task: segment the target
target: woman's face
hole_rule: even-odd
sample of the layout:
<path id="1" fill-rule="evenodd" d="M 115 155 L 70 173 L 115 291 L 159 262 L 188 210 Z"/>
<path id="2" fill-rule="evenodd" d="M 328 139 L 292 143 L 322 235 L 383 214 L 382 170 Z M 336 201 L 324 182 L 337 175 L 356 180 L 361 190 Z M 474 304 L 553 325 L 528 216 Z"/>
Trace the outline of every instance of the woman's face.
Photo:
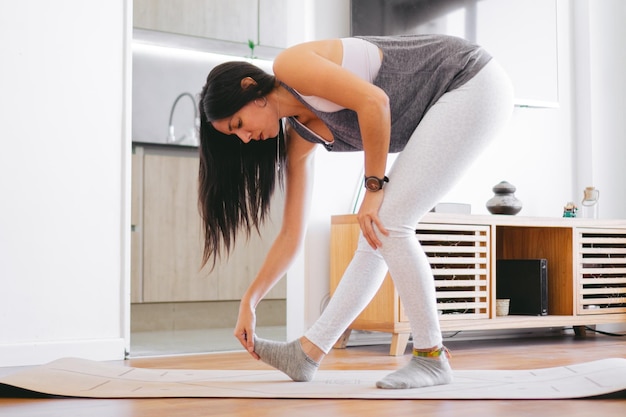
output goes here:
<path id="1" fill-rule="evenodd" d="M 268 101 L 264 98 L 251 101 L 230 117 L 212 122 L 215 129 L 222 133 L 230 135 L 234 134 L 238 136 L 244 143 L 248 143 L 253 140 L 263 140 L 277 136 L 279 131 L 278 116 L 272 107 L 268 105 Z"/>

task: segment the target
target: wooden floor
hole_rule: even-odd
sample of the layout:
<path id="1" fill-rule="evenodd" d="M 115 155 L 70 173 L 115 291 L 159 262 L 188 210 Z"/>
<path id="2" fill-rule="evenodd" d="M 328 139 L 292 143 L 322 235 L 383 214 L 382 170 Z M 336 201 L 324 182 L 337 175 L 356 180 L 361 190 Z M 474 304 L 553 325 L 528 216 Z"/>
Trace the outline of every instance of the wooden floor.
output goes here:
<path id="1" fill-rule="evenodd" d="M 555 416 L 580 417 L 585 416 L 626 417 L 626 397 L 612 399 L 515 401 L 511 400 L 444 400 L 306 400 L 250 399 L 139 399 L 119 400 L 75 399 L 34 399 L 0 398 L 0 416 L 57 417 L 110 417 L 221 416 L 324 417 L 357 415 L 362 417 L 445 416 L 481 417 L 496 416 Z M 611 357 L 626 357 L 626 337 L 614 337 L 588 334 L 587 338 L 575 338 L 571 336 L 558 336 L 542 338 L 469 341 L 446 343 L 453 355 L 452 364 L 455 369 L 526 369 L 566 365 Z M 265 369 L 266 365 L 249 358 L 245 352 L 234 352 L 189 356 L 132 359 L 125 363 L 137 367 L 203 369 Z M 407 361 L 408 357 L 388 357 L 388 346 L 375 346 L 353 347 L 343 350 L 334 350 L 322 364 L 321 369 L 395 369 Z"/>

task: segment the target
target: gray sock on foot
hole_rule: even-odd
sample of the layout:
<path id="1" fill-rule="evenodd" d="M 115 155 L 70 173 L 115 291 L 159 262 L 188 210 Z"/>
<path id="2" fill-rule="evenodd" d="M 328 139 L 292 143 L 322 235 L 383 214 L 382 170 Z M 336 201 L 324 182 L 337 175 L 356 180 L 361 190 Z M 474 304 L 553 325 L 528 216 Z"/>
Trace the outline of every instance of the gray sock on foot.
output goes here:
<path id="1" fill-rule="evenodd" d="M 384 378 L 376 383 L 377 388 L 390 389 L 401 389 L 418 388 L 430 386 L 447 384 L 452 382 L 452 371 L 447 358 L 443 357 L 439 358 L 435 358 L 419 357 L 413 356 L 408 364 L 402 368 L 388 375 Z"/>
<path id="2" fill-rule="evenodd" d="M 297 382 L 306 382 L 312 380 L 319 366 L 319 364 L 307 356 L 303 351 L 299 340 L 295 340 L 291 342 L 279 342 L 261 339 L 255 337 L 255 346 L 254 350 L 259 356 L 261 360 L 284 373 Z"/>

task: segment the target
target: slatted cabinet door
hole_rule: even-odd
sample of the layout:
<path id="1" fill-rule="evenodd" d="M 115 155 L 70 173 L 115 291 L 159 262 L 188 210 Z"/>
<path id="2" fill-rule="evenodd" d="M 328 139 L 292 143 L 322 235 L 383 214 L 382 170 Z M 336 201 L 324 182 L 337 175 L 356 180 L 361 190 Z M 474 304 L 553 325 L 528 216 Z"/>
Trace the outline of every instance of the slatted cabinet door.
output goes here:
<path id="1" fill-rule="evenodd" d="M 577 314 L 587 314 L 626 313 L 626 231 L 617 229 L 605 229 L 577 228 L 578 244 L 578 293 Z"/>
<path id="2" fill-rule="evenodd" d="M 431 264 L 436 286 L 437 306 L 442 320 L 453 319 L 464 319 L 489 318 L 490 274 L 490 252 L 489 248 L 490 230 L 489 226 L 472 225 L 420 224 L 416 234 Z"/>

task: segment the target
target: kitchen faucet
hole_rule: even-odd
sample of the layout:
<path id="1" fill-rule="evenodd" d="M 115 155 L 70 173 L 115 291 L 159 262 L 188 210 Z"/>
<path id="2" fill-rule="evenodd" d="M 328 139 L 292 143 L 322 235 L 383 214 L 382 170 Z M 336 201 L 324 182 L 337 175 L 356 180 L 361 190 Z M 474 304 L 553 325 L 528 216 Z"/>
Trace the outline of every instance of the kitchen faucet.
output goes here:
<path id="1" fill-rule="evenodd" d="M 176 138 L 175 131 L 173 123 L 173 115 L 177 104 L 179 100 L 185 96 L 189 97 L 193 103 L 194 113 L 194 126 L 191 130 L 191 137 L 190 144 L 196 146 L 198 145 L 197 131 L 199 127 L 199 121 L 197 105 L 196 101 L 194 97 L 191 93 L 185 92 L 179 95 L 175 100 L 173 104 L 170 112 L 169 121 L 169 126 L 167 139 L 167 143 L 174 144 L 179 144 L 184 141 L 187 137 L 184 133 L 180 138 Z"/>

